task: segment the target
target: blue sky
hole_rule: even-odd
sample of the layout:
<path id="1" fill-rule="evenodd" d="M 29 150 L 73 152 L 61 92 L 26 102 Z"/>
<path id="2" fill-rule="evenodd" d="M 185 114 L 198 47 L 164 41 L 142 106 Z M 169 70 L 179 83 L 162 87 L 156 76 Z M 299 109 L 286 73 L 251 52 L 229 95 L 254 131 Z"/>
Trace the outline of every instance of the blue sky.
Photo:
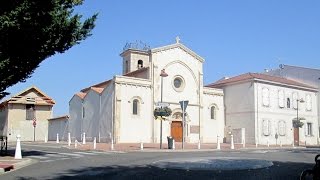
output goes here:
<path id="1" fill-rule="evenodd" d="M 204 83 L 208 84 L 217 80 L 224 76 L 232 76 L 248 72 L 260 72 L 267 68 L 277 68 L 280 63 L 315 68 L 319 68 L 320 50 L 320 1 L 312 0 L 307 1 L 289 0 L 270 0 L 266 1 L 258 0 L 225 0 L 221 1 L 213 0 L 203 0 L 199 1 L 193 0 L 144 0 L 124 1 L 86 0 L 82 6 L 77 8 L 76 12 L 83 14 L 85 18 L 98 11 L 99 16 L 92 36 L 63 54 L 58 54 L 44 61 L 29 80 L 24 83 L 19 83 L 6 90 L 13 95 L 28 87 L 35 85 L 51 97 L 57 101 L 54 110 L 54 116 L 68 114 L 68 104 L 73 95 L 82 89 L 96 83 L 109 79 L 122 72 L 122 61 L 119 55 L 127 42 L 143 41 L 153 48 L 174 43 L 176 35 L 180 37 L 182 43 L 204 58 L 205 58 L 204 71 Z"/>

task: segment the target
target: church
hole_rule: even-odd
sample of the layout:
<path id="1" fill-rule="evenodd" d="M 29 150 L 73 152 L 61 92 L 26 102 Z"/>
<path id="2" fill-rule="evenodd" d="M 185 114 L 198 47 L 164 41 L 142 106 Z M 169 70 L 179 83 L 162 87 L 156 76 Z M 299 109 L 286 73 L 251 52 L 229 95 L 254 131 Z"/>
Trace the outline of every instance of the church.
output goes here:
<path id="1" fill-rule="evenodd" d="M 161 134 L 164 141 L 167 136 L 172 136 L 176 142 L 182 141 L 184 124 L 184 134 L 185 142 L 196 143 L 194 142 L 213 143 L 217 142 L 218 135 L 222 140 L 225 136 L 224 131 L 225 127 L 224 106 L 224 94 L 222 89 L 208 87 L 204 87 L 203 82 L 203 65 L 205 61 L 203 58 L 181 43 L 177 36 L 176 43 L 156 48 L 150 48 L 140 43 L 131 43 L 126 45 L 120 55 L 122 58 L 123 70 L 122 75 L 116 75 L 110 79 L 83 89 L 74 95 L 69 102 L 69 129 L 72 139 L 77 139 L 78 141 L 84 137 L 89 141 L 96 137 L 99 142 L 130 143 L 136 142 L 155 143 L 159 143 Z M 169 105 L 172 113 L 169 117 L 162 121 L 154 118 L 154 109 L 159 105 L 159 101 Z M 185 123 L 182 122 L 182 111 L 179 101 L 188 101 L 186 112 Z"/>

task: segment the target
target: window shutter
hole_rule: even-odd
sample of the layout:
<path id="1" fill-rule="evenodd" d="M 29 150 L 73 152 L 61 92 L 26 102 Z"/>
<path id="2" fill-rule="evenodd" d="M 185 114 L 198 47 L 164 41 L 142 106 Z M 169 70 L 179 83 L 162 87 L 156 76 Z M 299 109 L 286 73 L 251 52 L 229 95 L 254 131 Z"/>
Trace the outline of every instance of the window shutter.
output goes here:
<path id="1" fill-rule="evenodd" d="M 293 105 L 293 108 L 296 109 L 297 109 L 297 102 L 298 96 L 297 98 L 297 93 L 295 93 L 297 92 L 293 93 L 293 103 L 292 101 Z"/>
<path id="2" fill-rule="evenodd" d="M 279 107 L 282 108 L 284 107 L 284 91 L 283 90 L 279 90 L 278 93 L 278 99 Z"/>
<path id="3" fill-rule="evenodd" d="M 269 120 L 263 120 L 263 127 L 262 125 L 263 130 L 262 128 L 263 135 L 268 136 L 269 134 L 270 129 L 269 124 Z"/>
<path id="4" fill-rule="evenodd" d="M 312 109 L 312 105 L 311 96 L 312 95 L 308 94 L 306 96 L 306 109 L 309 111 L 313 110 Z"/>
<path id="5" fill-rule="evenodd" d="M 263 88 L 262 93 L 262 98 L 264 107 L 265 106 L 269 106 L 269 89 L 267 88 Z"/>
<path id="6" fill-rule="evenodd" d="M 309 135 L 308 134 L 308 127 L 307 123 L 304 123 L 305 136 Z"/>

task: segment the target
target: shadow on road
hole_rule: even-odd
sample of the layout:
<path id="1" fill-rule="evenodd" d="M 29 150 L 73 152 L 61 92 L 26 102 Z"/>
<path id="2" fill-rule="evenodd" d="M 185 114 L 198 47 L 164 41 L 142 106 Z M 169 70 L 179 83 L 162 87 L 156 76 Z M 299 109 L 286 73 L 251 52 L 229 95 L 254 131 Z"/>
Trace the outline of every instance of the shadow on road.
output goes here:
<path id="1" fill-rule="evenodd" d="M 60 173 L 55 177 L 51 179 L 67 180 L 72 179 L 118 179 L 122 180 L 133 179 L 144 179 L 148 180 L 159 179 L 188 179 L 192 180 L 213 179 L 243 179 L 247 180 L 266 179 L 299 179 L 300 173 L 304 170 L 313 167 L 313 164 L 300 163 L 284 162 L 272 162 L 275 164 L 269 168 L 250 170 L 224 171 L 214 170 L 196 170 L 187 170 L 165 169 L 160 168 L 149 165 L 143 166 L 117 166 L 95 167 L 90 167 L 83 169 L 72 170 Z M 27 177 L 19 177 L 18 179 L 22 180 L 33 179 Z"/>

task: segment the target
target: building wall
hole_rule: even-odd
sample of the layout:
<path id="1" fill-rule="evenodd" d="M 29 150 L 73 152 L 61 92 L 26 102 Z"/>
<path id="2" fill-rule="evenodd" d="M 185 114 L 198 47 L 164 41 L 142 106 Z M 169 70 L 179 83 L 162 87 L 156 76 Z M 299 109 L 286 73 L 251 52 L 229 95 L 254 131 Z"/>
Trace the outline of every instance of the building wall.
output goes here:
<path id="1" fill-rule="evenodd" d="M 163 102 L 166 102 L 170 104 L 170 108 L 175 109 L 179 109 L 180 107 L 179 101 L 189 100 L 189 104 L 186 111 L 188 114 L 189 121 L 187 127 L 187 135 L 186 140 L 192 142 L 199 142 L 199 134 L 193 133 L 188 133 L 191 126 L 200 126 L 200 132 L 203 128 L 201 124 L 203 120 L 202 114 L 203 115 L 202 103 L 203 87 L 203 83 L 202 62 L 190 54 L 179 47 L 173 48 L 152 53 L 153 73 L 153 84 L 154 88 L 153 95 L 153 101 L 158 103 L 161 99 L 161 79 L 160 74 L 162 69 L 164 69 L 168 75 L 167 77 L 163 77 Z M 179 77 L 183 78 L 185 84 L 183 90 L 176 90 L 174 87 L 174 78 Z M 155 133 L 154 136 L 156 142 L 159 142 L 160 137 L 159 136 L 160 122 L 156 121 L 154 125 L 154 129 Z M 169 122 L 163 125 L 164 128 L 163 139 L 167 137 L 166 136 L 171 134 L 171 126 Z"/>
<path id="2" fill-rule="evenodd" d="M 82 113 L 82 99 L 76 95 L 70 100 L 69 105 L 69 116 L 70 114 L 69 123 L 69 128 L 71 135 L 71 139 L 74 141 L 76 138 L 79 142 L 82 138 L 81 136 L 83 131 L 82 128 L 82 120 L 83 122 Z"/>
<path id="3" fill-rule="evenodd" d="M 299 117 L 303 117 L 307 120 L 301 121 L 305 123 L 312 123 L 312 128 L 313 136 L 306 136 L 306 125 L 299 129 L 300 138 L 300 142 L 304 144 L 305 140 L 309 144 L 317 144 L 318 131 L 317 129 L 318 125 L 317 118 L 317 96 L 315 92 L 309 91 L 288 87 L 283 86 L 273 85 L 262 83 L 256 83 L 257 90 L 258 94 L 257 107 L 256 105 L 258 116 L 258 143 L 261 144 L 265 144 L 269 141 L 270 144 L 282 143 L 283 144 L 292 144 L 293 140 L 293 135 L 292 120 L 297 117 L 297 110 L 295 106 L 296 102 L 293 97 L 293 93 L 297 93 L 297 99 L 303 98 L 306 102 L 306 96 L 307 94 L 311 96 L 312 107 L 311 111 L 307 111 L 307 102 L 303 103 L 299 103 L 298 113 Z M 268 89 L 270 94 L 269 99 L 269 104 L 267 107 L 263 102 L 263 94 L 262 92 L 264 88 Z M 284 107 L 279 107 L 279 91 L 284 92 Z M 279 135 L 280 121 L 285 121 L 285 135 Z M 269 127 L 269 133 L 264 132 L 263 129 L 267 126 L 263 124 L 264 120 L 270 122 Z M 290 108 L 287 108 L 286 98 L 290 98 Z M 275 138 L 277 133 L 278 139 Z"/>
<path id="4" fill-rule="evenodd" d="M 101 102 L 100 119 L 99 123 L 100 141 L 103 142 L 111 142 L 112 134 L 114 125 L 113 120 L 114 122 L 113 110 L 114 112 L 114 83 L 112 83 L 107 86 L 101 94 Z"/>
<path id="5" fill-rule="evenodd" d="M 63 119 L 52 120 L 48 121 L 48 140 L 51 141 L 56 141 L 57 137 L 57 133 L 58 134 L 59 140 L 62 141 L 67 141 L 68 139 L 68 134 L 69 126 L 68 128 L 69 122 L 67 118 L 63 118 Z"/>
<path id="6" fill-rule="evenodd" d="M 224 108 L 223 91 L 219 89 L 212 89 L 206 88 L 204 89 L 203 100 L 204 98 L 203 105 L 203 132 L 201 133 L 203 137 L 203 142 L 208 143 L 214 142 L 215 143 L 217 142 L 217 138 L 218 134 L 221 141 L 220 140 L 221 143 L 224 136 L 224 127 L 225 123 L 224 112 Z M 211 119 L 211 108 L 213 105 L 216 109 L 215 119 Z"/>
<path id="7" fill-rule="evenodd" d="M 152 113 L 151 106 L 152 102 L 150 101 L 151 97 L 150 81 L 135 78 L 123 77 L 116 77 L 116 90 L 117 110 L 118 112 L 116 117 L 119 123 L 116 128 L 118 132 L 117 135 L 117 142 L 123 143 L 136 142 L 142 141 L 145 142 L 152 142 L 152 123 L 153 119 L 150 118 Z M 133 100 L 137 98 L 139 102 L 138 109 L 138 115 L 133 115 L 132 110 Z"/>
<path id="8" fill-rule="evenodd" d="M 246 82 L 244 83 L 231 85 L 224 87 L 224 101 L 226 108 L 226 119 L 225 136 L 228 142 L 230 139 L 230 134 L 233 129 L 245 128 L 245 135 L 246 139 L 245 139 L 247 143 L 255 143 L 255 128 L 254 95 L 254 90 L 253 86 L 251 82 Z"/>
<path id="9" fill-rule="evenodd" d="M 0 136 L 3 135 L 5 135 L 6 137 L 7 133 L 7 117 L 8 111 L 7 107 L 2 107 L 4 108 L 0 108 Z"/>
<path id="10" fill-rule="evenodd" d="M 16 137 L 19 133 L 21 136 L 21 140 L 24 141 L 33 141 L 34 139 L 34 129 L 32 124 L 33 120 L 26 120 L 26 105 L 24 104 L 9 104 L 8 121 L 8 140 L 11 141 L 16 141 Z M 52 116 L 52 110 L 51 112 L 52 107 L 50 106 L 43 105 L 43 106 L 36 105 L 35 107 L 36 111 L 36 115 L 37 123 L 35 130 L 35 140 L 38 141 L 43 141 L 48 134 L 48 124 L 47 119 L 51 118 Z"/>

